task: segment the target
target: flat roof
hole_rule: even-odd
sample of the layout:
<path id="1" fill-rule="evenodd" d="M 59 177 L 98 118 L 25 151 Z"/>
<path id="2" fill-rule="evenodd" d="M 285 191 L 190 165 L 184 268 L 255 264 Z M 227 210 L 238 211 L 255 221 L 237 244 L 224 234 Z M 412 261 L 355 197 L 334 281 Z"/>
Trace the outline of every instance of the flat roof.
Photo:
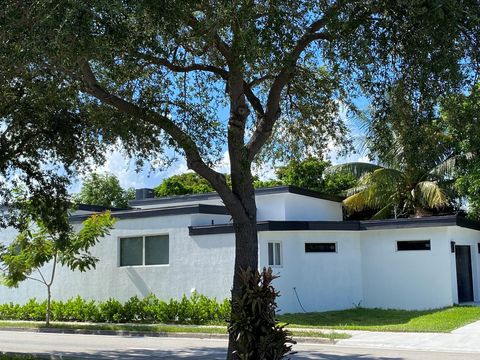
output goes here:
<path id="1" fill-rule="evenodd" d="M 476 230 L 480 230 L 480 222 L 468 219 L 458 215 L 447 215 L 445 216 L 435 216 L 420 218 L 387 219 L 383 220 L 351 221 L 266 221 L 257 223 L 257 227 L 258 231 L 331 231 L 361 231 L 370 230 L 393 229 L 432 227 L 457 226 Z M 195 235 L 221 234 L 234 232 L 232 224 L 220 224 L 216 225 L 196 226 L 189 226 L 189 235 Z"/>
<path id="2" fill-rule="evenodd" d="M 131 209 L 112 212 L 112 216 L 117 219 L 125 219 L 146 218 L 160 216 L 195 214 L 213 214 L 228 215 L 227 209 L 223 206 L 217 205 L 195 204 L 190 205 L 184 205 L 150 209 Z M 73 215 L 69 217 L 70 222 L 75 223 L 81 222 L 87 219 L 92 214 L 81 214 L 77 215 Z"/>
<path id="3" fill-rule="evenodd" d="M 336 196 L 289 185 L 290 186 L 279 186 L 255 189 L 255 196 L 284 193 L 289 193 L 311 197 L 336 202 L 342 202 L 344 198 L 340 196 Z M 182 195 L 167 197 L 150 198 L 142 200 L 133 200 L 128 202 L 130 206 L 152 205 L 159 204 L 165 204 L 181 202 L 203 201 L 208 200 L 217 200 L 221 197 L 215 192 L 187 195 Z"/>

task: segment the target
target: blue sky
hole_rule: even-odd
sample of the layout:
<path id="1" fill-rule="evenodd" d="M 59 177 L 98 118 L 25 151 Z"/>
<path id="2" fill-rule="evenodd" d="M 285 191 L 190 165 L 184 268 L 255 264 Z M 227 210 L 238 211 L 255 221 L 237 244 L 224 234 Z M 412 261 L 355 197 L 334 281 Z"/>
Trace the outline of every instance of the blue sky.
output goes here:
<path id="1" fill-rule="evenodd" d="M 106 161 L 101 165 L 96 167 L 96 171 L 102 173 L 106 172 L 115 175 L 119 180 L 122 187 L 126 188 L 130 187 L 137 188 L 151 188 L 159 185 L 164 178 L 177 174 L 183 173 L 188 171 L 185 160 L 181 159 L 162 171 L 152 171 L 148 165 L 144 166 L 138 173 L 136 169 L 135 161 L 127 157 L 118 150 L 112 150 L 106 157 Z M 367 157 L 363 154 L 358 152 L 342 157 L 338 156 L 338 149 L 331 145 L 330 147 L 329 158 L 334 164 L 339 163 L 355 161 L 368 161 Z M 353 138 L 360 138 L 363 134 L 357 122 L 347 118 L 345 111 L 341 111 L 340 115 L 344 120 L 348 126 Z M 272 178 L 274 174 L 272 167 L 267 164 L 263 167 L 253 171 L 262 179 Z M 216 165 L 216 170 L 226 173 L 229 172 L 229 163 L 228 154 L 226 150 L 220 163 Z M 73 193 L 78 192 L 82 183 L 82 179 L 79 179 L 71 185 L 70 192 Z"/>

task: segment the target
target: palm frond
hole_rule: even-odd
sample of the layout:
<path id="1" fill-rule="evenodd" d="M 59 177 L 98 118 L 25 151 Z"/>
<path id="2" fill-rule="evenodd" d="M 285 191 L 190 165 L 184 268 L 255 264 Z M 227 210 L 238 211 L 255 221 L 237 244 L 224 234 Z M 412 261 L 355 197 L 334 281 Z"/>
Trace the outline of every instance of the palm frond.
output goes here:
<path id="1" fill-rule="evenodd" d="M 443 189 L 436 183 L 431 181 L 424 181 L 417 184 L 416 188 L 414 189 L 415 193 L 415 197 L 421 202 L 421 204 L 430 208 L 440 208 L 448 204 L 448 198 L 445 193 Z"/>
<path id="2" fill-rule="evenodd" d="M 383 168 L 382 166 L 370 163 L 358 162 L 353 162 L 349 163 L 341 164 L 333 166 L 326 169 L 324 173 L 334 173 L 345 172 L 349 173 L 358 178 L 360 178 L 366 174 L 375 171 L 375 170 Z"/>
<path id="3" fill-rule="evenodd" d="M 449 157 L 442 161 L 433 168 L 428 174 L 435 176 L 439 178 L 450 177 L 454 176 L 454 173 L 457 168 L 458 162 L 467 160 L 471 160 L 475 157 L 475 153 L 471 152 L 466 153 Z"/>
<path id="4" fill-rule="evenodd" d="M 389 218 L 391 215 L 393 211 L 395 206 L 394 203 L 389 203 L 372 216 L 372 218 L 370 219 L 376 220 Z"/>

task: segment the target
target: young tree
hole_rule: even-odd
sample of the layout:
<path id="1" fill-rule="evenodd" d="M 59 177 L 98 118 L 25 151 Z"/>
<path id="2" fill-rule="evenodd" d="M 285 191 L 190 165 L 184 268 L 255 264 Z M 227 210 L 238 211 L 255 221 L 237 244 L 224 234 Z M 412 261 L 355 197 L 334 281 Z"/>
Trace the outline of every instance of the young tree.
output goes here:
<path id="1" fill-rule="evenodd" d="M 129 200 L 133 200 L 135 197 L 134 189 L 131 188 L 126 190 L 122 188 L 117 177 L 111 174 L 105 173 L 106 174 L 91 173 L 85 180 L 79 193 L 74 196 L 74 200 L 78 203 L 93 205 L 98 205 L 108 207 L 127 208 Z"/>
<path id="2" fill-rule="evenodd" d="M 376 0 L 372 1 L 293 0 L 278 2 L 236 0 L 229 2 L 187 1 L 117 1 L 73 2 L 64 0 L 40 2 L 11 0 L 5 3 L 2 16 L 0 68 L 5 79 L 4 91 L 10 94 L 30 94 L 33 101 L 47 92 L 50 105 L 43 113 L 57 108 L 86 122 L 87 129 L 98 128 L 98 138 L 104 144 L 116 144 L 118 138 L 129 153 L 145 159 L 162 159 L 166 147 L 172 147 L 186 158 L 188 167 L 207 180 L 219 194 L 232 217 L 236 241 L 235 272 L 232 291 L 234 299 L 241 297 L 240 270 L 258 267 L 258 245 L 252 163 L 268 155 L 284 157 L 322 153 L 331 137 L 339 141 L 345 137 L 345 129 L 338 116 L 339 103 L 360 89 L 374 101 L 379 101 L 385 90 L 400 74 L 408 74 L 407 82 L 432 96 L 460 86 L 466 75 L 471 75 L 478 53 L 479 8 L 476 1 L 430 0 L 425 2 Z M 224 175 L 214 170 L 212 165 L 222 154 L 224 146 L 228 148 L 232 186 L 228 186 Z M 234 354 L 235 338 L 231 336 L 229 357 L 253 358 L 257 355 Z M 7 123 L 16 122 L 16 111 L 7 111 Z M 222 119 L 219 104 L 225 104 L 228 109 L 227 117 Z"/>
<path id="3" fill-rule="evenodd" d="M 46 286 L 47 294 L 46 324 L 50 325 L 51 312 L 50 308 L 51 300 L 51 290 L 54 280 L 57 266 L 62 265 L 73 271 L 78 270 L 82 272 L 95 268 L 98 259 L 91 254 L 90 250 L 97 242 L 101 238 L 109 234 L 109 230 L 114 226 L 114 220 L 108 211 L 104 213 L 93 215 L 83 222 L 81 229 L 77 231 L 71 230 L 67 233 L 53 233 L 40 222 L 32 222 L 27 225 L 8 246 L 3 249 L 0 255 L 0 260 L 2 271 L 2 281 L 6 286 L 16 287 L 27 278 L 36 281 Z M 50 274 L 46 274 L 42 267 L 50 263 L 52 268 Z"/>

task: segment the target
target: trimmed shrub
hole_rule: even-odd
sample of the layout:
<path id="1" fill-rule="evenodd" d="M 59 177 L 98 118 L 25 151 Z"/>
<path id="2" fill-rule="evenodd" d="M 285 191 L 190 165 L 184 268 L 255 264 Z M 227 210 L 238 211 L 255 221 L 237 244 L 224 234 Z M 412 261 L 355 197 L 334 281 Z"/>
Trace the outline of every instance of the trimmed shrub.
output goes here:
<path id="1" fill-rule="evenodd" d="M 153 293 L 142 299 L 137 296 L 133 296 L 123 304 L 112 298 L 105 301 L 97 302 L 93 300 L 87 301 L 79 296 L 64 301 L 52 301 L 51 306 L 52 321 L 81 322 L 98 322 L 119 323 L 124 322 L 147 323 L 203 324 L 208 323 L 225 323 L 230 317 L 230 300 L 225 300 L 220 304 L 216 300 L 194 292 L 190 297 L 183 296 L 181 300 L 171 299 L 167 302 L 158 299 Z M 45 320 L 46 302 L 39 302 L 34 298 L 22 305 L 12 303 L 0 304 L 0 320 L 20 320 L 41 321 Z"/>

